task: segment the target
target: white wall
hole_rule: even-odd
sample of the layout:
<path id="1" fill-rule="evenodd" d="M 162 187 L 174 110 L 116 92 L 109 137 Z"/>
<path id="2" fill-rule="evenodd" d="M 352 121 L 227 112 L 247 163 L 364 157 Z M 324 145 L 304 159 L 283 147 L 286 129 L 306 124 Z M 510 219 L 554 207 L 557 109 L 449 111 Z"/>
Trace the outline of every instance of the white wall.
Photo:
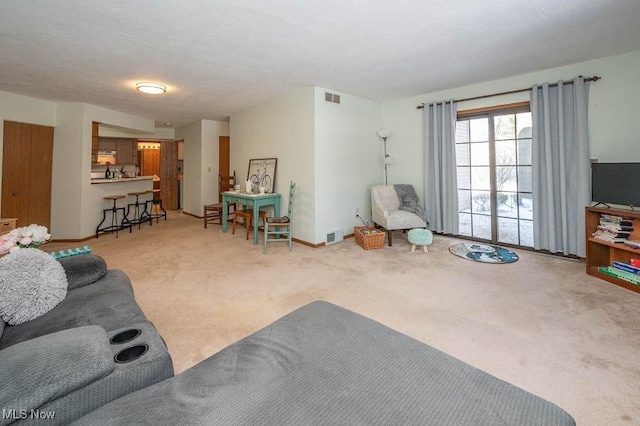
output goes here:
<path id="1" fill-rule="evenodd" d="M 640 98 L 640 86 L 637 75 L 640 68 L 640 51 L 628 54 L 615 56 L 484 83 L 428 94 L 419 95 L 383 104 L 383 126 L 394 131 L 388 141 L 389 150 L 394 158 L 394 163 L 389 170 L 390 180 L 394 183 L 412 183 L 423 200 L 423 151 L 422 147 L 423 125 L 422 110 L 415 109 L 418 104 L 451 99 L 459 99 L 526 88 L 536 84 L 571 79 L 578 75 L 589 76 L 598 75 L 604 79 L 590 85 L 589 115 L 591 158 L 597 158 L 601 161 L 640 161 L 639 138 L 635 123 L 638 113 L 637 103 Z M 460 103 L 457 110 L 461 110 L 528 100 L 528 92 L 518 94 Z"/>
<path id="2" fill-rule="evenodd" d="M 363 225 L 355 216 L 355 209 L 358 208 L 362 217 L 371 221 L 370 193 L 369 188 L 374 184 L 384 183 L 383 164 L 383 144 L 376 134 L 382 122 L 382 109 L 379 103 L 346 94 L 315 87 L 315 169 L 316 191 L 315 215 L 316 219 L 314 242 L 325 242 L 327 233 L 341 229 L 344 234 L 352 234 L 354 225 Z M 325 91 L 340 94 L 341 104 L 325 102 Z"/>
<path id="3" fill-rule="evenodd" d="M 99 129 L 99 136 L 104 137 L 136 138 L 152 139 L 157 140 L 174 140 L 175 136 L 175 129 L 171 128 L 155 128 L 152 133 L 144 132 L 135 132 L 128 129 L 113 128 L 101 125 Z"/>
<path id="4" fill-rule="evenodd" d="M 201 155 L 200 164 L 202 177 L 201 198 L 201 208 L 206 204 L 215 203 L 219 201 L 218 186 L 219 164 L 219 136 L 229 136 L 229 123 L 209 120 L 202 120 L 202 132 Z"/>
<path id="5" fill-rule="evenodd" d="M 54 127 L 56 124 L 56 104 L 52 102 L 46 101 L 6 92 L 0 91 L 0 170 L 2 170 L 2 162 L 12 160 L 2 158 L 3 148 L 4 121 L 11 121 L 39 125 Z M 0 189 L 2 182 L 2 175 L 0 172 Z M 0 210 L 0 218 L 3 214 Z"/>
<path id="6" fill-rule="evenodd" d="M 85 184 L 89 185 L 91 161 L 91 123 L 89 123 L 88 146 L 85 147 L 84 110 L 83 104 L 74 103 L 70 104 L 61 104 L 57 106 L 57 113 L 58 119 L 54 134 L 52 180 L 51 231 L 53 239 L 65 239 L 78 238 L 90 235 L 89 231 L 83 234 L 83 212 L 87 220 L 91 220 L 90 212 L 97 216 L 101 203 L 96 204 L 92 207 L 88 205 L 81 195 L 86 191 Z M 94 223 L 93 229 L 97 226 L 98 222 Z"/>
<path id="7" fill-rule="evenodd" d="M 97 226 L 102 218 L 102 208 L 110 207 L 103 201 L 103 197 L 117 193 L 124 195 L 129 192 L 151 189 L 150 182 L 118 184 L 90 185 L 91 163 L 92 123 L 94 121 L 122 128 L 128 128 L 138 132 L 154 133 L 154 120 L 138 117 L 94 105 L 78 103 L 57 104 L 58 119 L 54 135 L 54 150 L 52 180 L 52 212 L 51 231 L 53 239 L 83 239 L 94 235 Z"/>
<path id="8" fill-rule="evenodd" d="M 176 129 L 176 140 L 184 140 L 183 181 L 183 212 L 198 216 L 202 216 L 204 203 L 201 202 L 202 192 L 202 176 L 201 163 L 202 141 L 202 122 L 198 121 Z"/>
<path id="9" fill-rule="evenodd" d="M 249 160 L 253 158 L 277 158 L 275 191 L 282 194 L 281 207 L 283 213 L 288 203 L 288 190 L 290 181 L 296 181 L 296 191 L 294 207 L 293 237 L 311 243 L 316 243 L 315 223 L 316 183 L 314 154 L 314 87 L 298 88 L 290 93 L 267 103 L 233 114 L 230 119 L 231 139 L 231 170 L 236 170 L 240 181 L 246 180 Z"/>
<path id="10" fill-rule="evenodd" d="M 210 120 L 201 120 L 176 129 L 175 139 L 184 141 L 183 147 L 184 151 L 183 170 L 183 211 L 199 217 L 203 217 L 203 205 L 218 202 L 219 147 L 219 136 L 229 136 L 229 123 Z"/>

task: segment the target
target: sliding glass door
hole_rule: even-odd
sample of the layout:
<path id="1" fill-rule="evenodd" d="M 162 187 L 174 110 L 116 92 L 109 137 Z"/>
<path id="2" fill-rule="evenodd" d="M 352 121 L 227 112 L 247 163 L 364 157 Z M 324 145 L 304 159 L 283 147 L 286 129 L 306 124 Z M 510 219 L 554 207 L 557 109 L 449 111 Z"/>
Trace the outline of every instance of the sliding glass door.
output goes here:
<path id="1" fill-rule="evenodd" d="M 460 235 L 491 242 L 533 247 L 533 236 L 531 148 L 531 113 L 526 109 L 496 111 L 458 119 L 456 131 L 456 153 L 458 188 L 459 218 L 459 231 Z"/>

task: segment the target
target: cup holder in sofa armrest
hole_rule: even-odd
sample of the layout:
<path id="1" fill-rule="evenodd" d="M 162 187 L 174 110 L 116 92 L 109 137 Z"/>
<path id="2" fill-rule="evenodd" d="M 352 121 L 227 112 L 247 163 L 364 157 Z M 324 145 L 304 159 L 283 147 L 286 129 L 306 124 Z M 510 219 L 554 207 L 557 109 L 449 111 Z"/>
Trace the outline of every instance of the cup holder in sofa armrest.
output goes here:
<path id="1" fill-rule="evenodd" d="M 123 343 L 128 342 L 137 338 L 141 333 L 141 329 L 130 329 L 123 331 L 116 334 L 110 338 L 110 344 L 119 344 Z"/>
<path id="2" fill-rule="evenodd" d="M 149 346 L 145 344 L 141 344 L 139 345 L 132 346 L 118 352 L 114 357 L 115 363 L 125 363 L 133 361 L 143 356 L 148 350 Z"/>

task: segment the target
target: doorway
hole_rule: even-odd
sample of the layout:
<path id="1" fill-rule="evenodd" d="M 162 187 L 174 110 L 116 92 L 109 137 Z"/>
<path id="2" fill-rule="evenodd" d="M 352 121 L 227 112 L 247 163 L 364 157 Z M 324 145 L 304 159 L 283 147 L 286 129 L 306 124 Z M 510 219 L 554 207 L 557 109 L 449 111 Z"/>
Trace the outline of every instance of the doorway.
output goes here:
<path id="1" fill-rule="evenodd" d="M 458 188 L 459 234 L 493 243 L 500 243 L 533 248 L 533 211 L 531 154 L 532 150 L 531 127 L 531 114 L 528 106 L 505 110 L 499 110 L 468 116 L 458 117 L 456 129 L 456 157 Z"/>
<path id="2" fill-rule="evenodd" d="M 2 198 L 1 208 L 3 217 L 13 217 L 17 218 L 16 226 L 21 227 L 36 224 L 47 227 L 50 233 L 52 165 L 54 128 L 52 127 L 5 121 L 3 135 Z"/>

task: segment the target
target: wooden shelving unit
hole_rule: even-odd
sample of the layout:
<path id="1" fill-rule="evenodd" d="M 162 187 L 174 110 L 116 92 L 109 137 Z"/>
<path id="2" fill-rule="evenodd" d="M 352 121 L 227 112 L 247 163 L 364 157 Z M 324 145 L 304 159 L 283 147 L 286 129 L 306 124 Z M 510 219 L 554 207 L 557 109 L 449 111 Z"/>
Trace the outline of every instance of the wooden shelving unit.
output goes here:
<path id="1" fill-rule="evenodd" d="M 613 243 L 592 237 L 598 226 L 602 214 L 625 217 L 633 220 L 633 230 L 630 236 L 631 240 L 640 240 L 640 212 L 629 210 L 593 207 L 586 207 L 585 217 L 586 233 L 586 273 L 635 292 L 640 293 L 640 286 L 600 272 L 597 267 L 610 266 L 613 261 L 629 262 L 630 258 L 640 258 L 640 250 L 632 248 L 621 243 Z"/>

